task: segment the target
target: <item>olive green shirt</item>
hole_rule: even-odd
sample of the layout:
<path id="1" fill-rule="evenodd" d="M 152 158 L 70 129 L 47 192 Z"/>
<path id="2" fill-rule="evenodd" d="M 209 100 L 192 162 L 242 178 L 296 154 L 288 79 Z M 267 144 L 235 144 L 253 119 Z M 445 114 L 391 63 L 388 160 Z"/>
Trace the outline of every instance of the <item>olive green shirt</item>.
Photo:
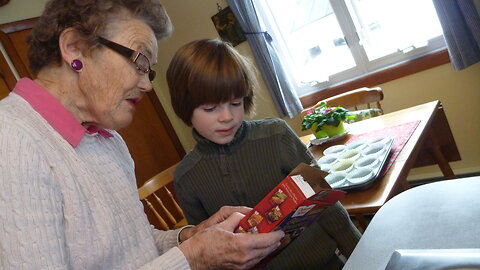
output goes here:
<path id="1" fill-rule="evenodd" d="M 314 158 L 298 137 L 282 119 L 264 119 L 253 121 L 244 121 L 231 143 L 223 145 L 216 144 L 204 138 L 194 130 L 193 135 L 197 142 L 195 148 L 185 156 L 174 173 L 176 191 L 189 224 L 197 224 L 206 219 L 225 205 L 242 205 L 253 207 L 296 167 L 301 162 L 309 164 L 316 162 Z M 334 251 L 338 248 L 344 255 L 349 256 L 360 238 L 360 234 L 349 218 L 347 211 L 338 203 L 325 211 L 319 221 L 313 224 L 284 250 L 268 265 L 268 269 L 341 269 Z"/>

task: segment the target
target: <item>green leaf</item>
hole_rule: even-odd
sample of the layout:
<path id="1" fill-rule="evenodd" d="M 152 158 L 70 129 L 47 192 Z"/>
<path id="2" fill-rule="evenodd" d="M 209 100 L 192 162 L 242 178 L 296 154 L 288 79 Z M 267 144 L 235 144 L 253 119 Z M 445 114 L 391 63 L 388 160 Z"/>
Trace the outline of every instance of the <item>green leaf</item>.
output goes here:
<path id="1" fill-rule="evenodd" d="M 316 123 L 317 127 L 316 130 L 319 131 L 325 124 L 330 125 L 337 127 L 341 121 L 345 121 L 347 119 L 353 119 L 357 117 L 354 115 L 350 115 L 348 110 L 342 107 L 328 107 L 327 102 L 321 102 L 311 113 L 306 115 L 302 120 L 302 130 L 307 130 L 312 128 Z"/>

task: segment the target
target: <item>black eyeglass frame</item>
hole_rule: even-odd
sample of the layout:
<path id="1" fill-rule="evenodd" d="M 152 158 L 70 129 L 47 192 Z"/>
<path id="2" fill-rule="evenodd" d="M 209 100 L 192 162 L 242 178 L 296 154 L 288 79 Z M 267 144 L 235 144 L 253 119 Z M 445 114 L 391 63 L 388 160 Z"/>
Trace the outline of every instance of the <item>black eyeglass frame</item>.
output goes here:
<path id="1" fill-rule="evenodd" d="M 144 73 L 149 75 L 148 76 L 150 81 L 153 81 L 156 75 L 155 71 L 151 69 L 150 62 L 146 56 L 140 52 L 134 50 L 117 43 L 109 40 L 99 36 L 97 38 L 100 44 L 101 44 L 107 47 L 128 58 L 135 64 L 137 70 Z M 148 64 L 148 68 L 146 69 L 138 65 L 137 61 L 140 57 L 144 57 Z"/>

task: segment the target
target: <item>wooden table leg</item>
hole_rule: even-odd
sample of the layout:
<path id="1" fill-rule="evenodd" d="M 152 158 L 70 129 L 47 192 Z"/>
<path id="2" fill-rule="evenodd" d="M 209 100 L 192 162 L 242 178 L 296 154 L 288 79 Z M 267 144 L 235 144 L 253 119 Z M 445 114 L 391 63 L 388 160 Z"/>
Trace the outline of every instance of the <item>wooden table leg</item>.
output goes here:
<path id="1" fill-rule="evenodd" d="M 441 150 L 437 139 L 437 135 L 432 132 L 430 134 L 430 151 L 435 160 L 443 174 L 447 179 L 451 179 L 456 178 L 456 177 L 447 160 Z"/>
<path id="2" fill-rule="evenodd" d="M 362 214 L 354 214 L 355 218 L 363 230 L 364 231 L 365 231 L 368 225 L 367 221 L 366 220 L 364 215 Z"/>
<path id="3" fill-rule="evenodd" d="M 437 164 L 446 178 L 456 178 L 448 162 L 457 161 L 461 160 L 461 157 L 457 147 L 445 113 L 441 104 L 439 104 L 438 110 L 435 115 L 431 124 L 431 126 L 420 151 L 417 156 L 413 168 Z"/>
<path id="4" fill-rule="evenodd" d="M 406 179 L 402 179 L 404 180 L 400 181 L 401 187 L 399 191 L 398 190 L 397 194 L 406 190 L 410 189 L 410 185 Z"/>

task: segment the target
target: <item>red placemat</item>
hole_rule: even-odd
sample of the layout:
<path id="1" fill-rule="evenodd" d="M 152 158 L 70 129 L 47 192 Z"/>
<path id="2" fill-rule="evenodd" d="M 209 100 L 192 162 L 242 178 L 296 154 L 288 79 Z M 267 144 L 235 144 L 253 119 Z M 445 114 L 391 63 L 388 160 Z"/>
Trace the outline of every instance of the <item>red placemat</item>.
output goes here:
<path id="1" fill-rule="evenodd" d="M 383 169 L 380 175 L 383 177 L 396 159 L 402 149 L 413 133 L 420 122 L 420 120 L 398 125 L 361 134 L 351 135 L 349 139 L 344 143 L 346 144 L 358 140 L 367 140 L 385 136 L 390 136 L 394 138 L 394 141 L 388 159 L 388 163 Z"/>

